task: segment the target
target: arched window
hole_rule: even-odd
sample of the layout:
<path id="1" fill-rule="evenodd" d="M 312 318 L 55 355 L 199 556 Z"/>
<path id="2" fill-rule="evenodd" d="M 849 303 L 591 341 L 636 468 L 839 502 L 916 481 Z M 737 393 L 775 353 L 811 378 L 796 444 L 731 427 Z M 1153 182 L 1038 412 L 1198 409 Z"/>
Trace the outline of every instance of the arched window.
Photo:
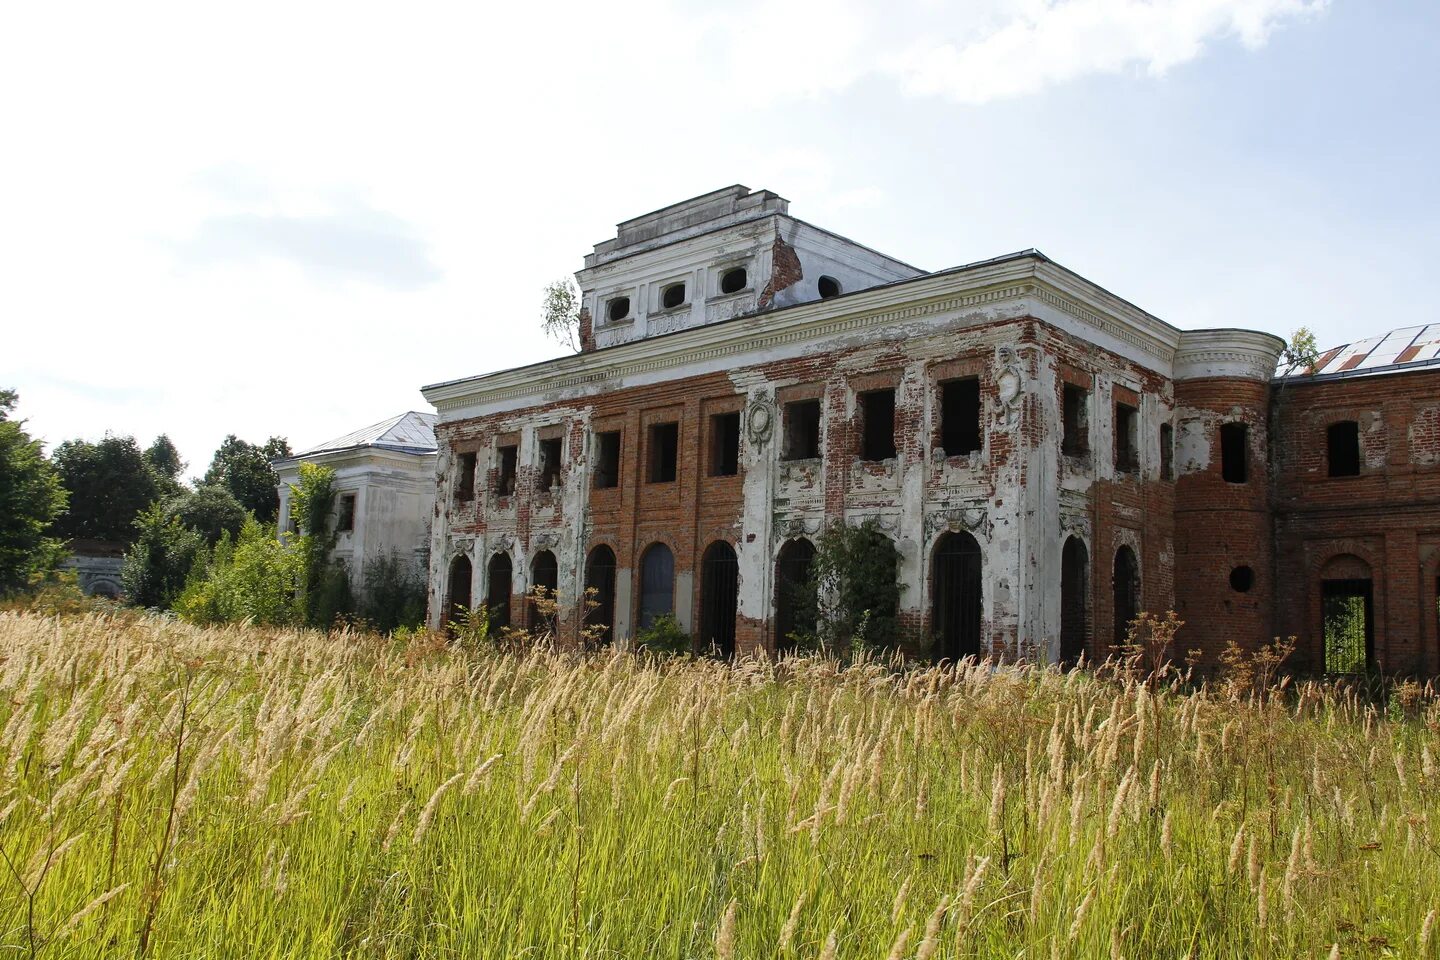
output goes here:
<path id="1" fill-rule="evenodd" d="M 1113 574 L 1114 642 L 1120 645 L 1127 640 L 1129 624 L 1139 615 L 1140 584 L 1138 564 L 1133 550 L 1128 546 L 1122 546 L 1116 551 Z"/>
<path id="2" fill-rule="evenodd" d="M 491 630 L 497 630 L 509 626 L 511 622 L 510 607 L 513 584 L 512 562 L 508 554 L 503 552 L 497 552 L 490 559 L 487 570 L 487 590 L 486 599 Z"/>
<path id="3" fill-rule="evenodd" d="M 613 644 L 614 626 L 616 559 L 613 551 L 608 545 L 597 545 L 590 553 L 586 568 L 587 605 L 592 602 L 596 605 L 586 614 L 586 626 L 602 629 L 595 641 L 602 646 Z"/>
<path id="4" fill-rule="evenodd" d="M 651 545 L 645 552 L 641 561 L 641 568 L 639 629 L 648 629 L 657 617 L 674 612 L 674 557 L 672 551 L 665 544 L 657 543 Z"/>
<path id="5" fill-rule="evenodd" d="M 457 621 L 462 610 L 468 610 L 471 605 L 472 564 L 468 557 L 462 554 L 452 560 L 449 571 L 445 624 Z"/>
<path id="6" fill-rule="evenodd" d="M 801 538 L 787 542 L 780 550 L 776 564 L 775 617 L 775 647 L 777 652 L 789 651 L 794 647 L 793 636 L 814 634 L 817 614 L 815 593 L 810 578 L 812 564 L 815 554 L 815 547 L 809 540 Z"/>
<path id="7" fill-rule="evenodd" d="M 1084 654 L 1088 635 L 1089 607 L 1089 588 L 1088 551 L 1080 538 L 1072 536 L 1065 541 L 1062 557 L 1060 659 L 1062 664 L 1071 665 L 1079 661 Z"/>
<path id="8" fill-rule="evenodd" d="M 548 599 L 557 599 L 558 581 L 558 564 L 554 554 L 548 550 L 542 550 L 533 557 L 531 568 L 531 589 L 544 588 Z M 542 615 L 532 599 L 527 608 L 528 625 L 532 627 L 541 625 Z"/>
<path id="9" fill-rule="evenodd" d="M 970 533 L 945 533 L 935 547 L 932 566 L 932 608 L 931 629 L 936 641 L 936 652 L 942 657 L 952 660 L 981 655 L 982 603 L 982 560 L 980 546 Z"/>
<path id="10" fill-rule="evenodd" d="M 712 650 L 722 657 L 728 658 L 734 655 L 736 619 L 738 600 L 738 561 L 733 547 L 726 541 L 717 541 L 707 549 L 702 559 L 701 628 L 699 639 L 701 650 Z"/>

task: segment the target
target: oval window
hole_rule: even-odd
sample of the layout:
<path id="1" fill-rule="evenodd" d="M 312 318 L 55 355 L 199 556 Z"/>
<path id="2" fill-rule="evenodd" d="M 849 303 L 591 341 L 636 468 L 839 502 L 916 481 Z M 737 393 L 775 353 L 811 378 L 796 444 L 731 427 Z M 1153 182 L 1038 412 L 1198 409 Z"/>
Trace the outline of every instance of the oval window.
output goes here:
<path id="1" fill-rule="evenodd" d="M 720 284 L 720 290 L 722 294 L 732 294 L 743 290 L 747 285 L 747 271 L 743 268 L 735 268 L 727 271 L 723 274 Z"/>
<path id="2" fill-rule="evenodd" d="M 817 283 L 818 292 L 821 299 L 827 299 L 839 296 L 842 291 L 839 282 L 834 278 L 830 276 L 821 276 Z"/>
<path id="3" fill-rule="evenodd" d="M 615 322 L 623 319 L 630 314 L 630 301 L 628 297 L 618 297 L 609 301 L 607 308 L 607 319 L 611 322 Z"/>
<path id="4" fill-rule="evenodd" d="M 682 306 L 685 301 L 685 295 L 686 289 L 684 283 L 678 283 L 665 288 L 662 293 L 662 306 L 667 309 Z"/>

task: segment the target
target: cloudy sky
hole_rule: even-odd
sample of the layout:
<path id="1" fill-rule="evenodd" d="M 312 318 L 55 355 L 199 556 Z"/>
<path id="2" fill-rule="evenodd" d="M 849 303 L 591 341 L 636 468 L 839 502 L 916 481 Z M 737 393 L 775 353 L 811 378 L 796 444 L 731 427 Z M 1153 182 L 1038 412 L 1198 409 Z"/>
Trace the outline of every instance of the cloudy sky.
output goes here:
<path id="1" fill-rule="evenodd" d="M 227 432 L 257 441 L 278 433 L 300 448 L 408 409 L 425 409 L 418 386 L 542 359 L 560 350 L 537 332 L 542 285 L 573 270 L 618 221 L 732 182 L 773 189 L 790 200 L 792 213 L 932 270 L 1032 246 L 1180 327 L 1243 325 L 1285 334 L 1306 323 L 1325 347 L 1402 325 L 1435 321 L 1440 292 L 1440 5 L 1431 0 L 825 0 L 618 0 L 569 4 L 137 3 L 13 3 L 0 13 L 0 385 L 21 390 L 21 415 L 51 444 L 76 436 L 171 434 L 197 474 Z"/>

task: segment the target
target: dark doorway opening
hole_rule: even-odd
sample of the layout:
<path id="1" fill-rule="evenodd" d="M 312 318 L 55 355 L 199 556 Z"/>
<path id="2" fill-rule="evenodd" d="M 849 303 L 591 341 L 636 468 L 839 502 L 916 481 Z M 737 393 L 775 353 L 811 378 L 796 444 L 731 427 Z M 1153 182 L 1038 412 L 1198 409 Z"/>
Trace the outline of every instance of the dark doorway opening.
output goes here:
<path id="1" fill-rule="evenodd" d="M 548 550 L 541 550 L 534 558 L 532 562 L 531 590 L 533 594 L 538 588 L 543 589 L 545 598 L 551 601 L 557 600 L 558 580 L 558 563 L 554 554 Z M 540 627 L 553 628 L 559 611 L 546 616 L 531 598 L 527 607 L 527 625 L 532 628 Z"/>
<path id="2" fill-rule="evenodd" d="M 1078 664 L 1084 655 L 1088 636 L 1089 585 L 1088 552 L 1083 542 L 1077 536 L 1066 539 L 1062 555 L 1060 662 L 1063 666 Z"/>
<path id="3" fill-rule="evenodd" d="M 706 551 L 702 559 L 701 622 L 700 644 L 702 651 L 709 650 L 724 658 L 733 657 L 735 650 L 736 616 L 738 601 L 738 561 L 733 547 L 728 542 L 716 541 Z"/>
<path id="4" fill-rule="evenodd" d="M 1139 615 L 1139 568 L 1134 552 L 1129 546 L 1120 546 L 1115 555 L 1113 572 L 1114 644 L 1119 645 L 1125 643 L 1128 637 L 1129 624 Z"/>
<path id="5" fill-rule="evenodd" d="M 817 615 L 815 594 L 811 578 L 811 568 L 816 549 L 810 541 L 802 538 L 788 542 L 781 548 L 776 565 L 776 591 L 775 648 L 777 652 L 789 652 L 795 649 L 794 637 L 811 635 L 815 632 Z"/>
<path id="6" fill-rule="evenodd" d="M 1325 672 L 1335 674 L 1363 673 L 1374 663 L 1373 614 L 1373 582 L 1369 579 L 1322 580 L 1322 599 Z"/>
<path id="7" fill-rule="evenodd" d="M 593 642 L 601 646 L 610 646 L 614 639 L 614 627 L 616 564 L 615 555 L 608 545 L 599 545 L 592 550 L 587 561 L 586 576 L 587 605 L 592 601 L 595 605 L 586 615 L 586 626 L 602 630 Z"/>
<path id="8" fill-rule="evenodd" d="M 512 563 L 508 554 L 502 552 L 494 554 L 488 564 L 486 602 L 488 610 L 490 630 L 497 630 L 510 626 L 511 621 L 510 608 L 513 576 Z"/>
<path id="9" fill-rule="evenodd" d="M 471 605 L 472 564 L 468 557 L 462 555 L 456 557 L 451 563 L 449 575 L 445 625 L 458 621 L 464 611 L 468 611 Z"/>
<path id="10" fill-rule="evenodd" d="M 966 657 L 978 657 L 981 653 L 982 591 L 982 559 L 979 545 L 969 533 L 944 533 L 936 547 L 933 559 L 931 629 L 935 639 L 935 650 L 942 657 L 953 661 Z"/>

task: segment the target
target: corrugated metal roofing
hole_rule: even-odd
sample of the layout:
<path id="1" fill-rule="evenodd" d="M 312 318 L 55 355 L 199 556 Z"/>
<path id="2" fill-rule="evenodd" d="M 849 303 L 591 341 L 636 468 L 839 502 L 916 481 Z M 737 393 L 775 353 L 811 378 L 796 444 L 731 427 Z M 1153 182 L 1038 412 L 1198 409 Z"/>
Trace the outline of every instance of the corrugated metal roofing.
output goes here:
<path id="1" fill-rule="evenodd" d="M 370 446 L 416 453 L 434 452 L 437 448 L 434 431 L 437 418 L 435 414 L 411 411 L 327 441 L 303 451 L 296 455 L 300 457 L 331 451 Z"/>
<path id="2" fill-rule="evenodd" d="M 1298 379 L 1317 377 L 1366 375 L 1401 371 L 1440 364 L 1440 323 L 1396 329 L 1388 333 L 1332 348 L 1321 353 L 1312 369 L 1287 374 Z"/>

